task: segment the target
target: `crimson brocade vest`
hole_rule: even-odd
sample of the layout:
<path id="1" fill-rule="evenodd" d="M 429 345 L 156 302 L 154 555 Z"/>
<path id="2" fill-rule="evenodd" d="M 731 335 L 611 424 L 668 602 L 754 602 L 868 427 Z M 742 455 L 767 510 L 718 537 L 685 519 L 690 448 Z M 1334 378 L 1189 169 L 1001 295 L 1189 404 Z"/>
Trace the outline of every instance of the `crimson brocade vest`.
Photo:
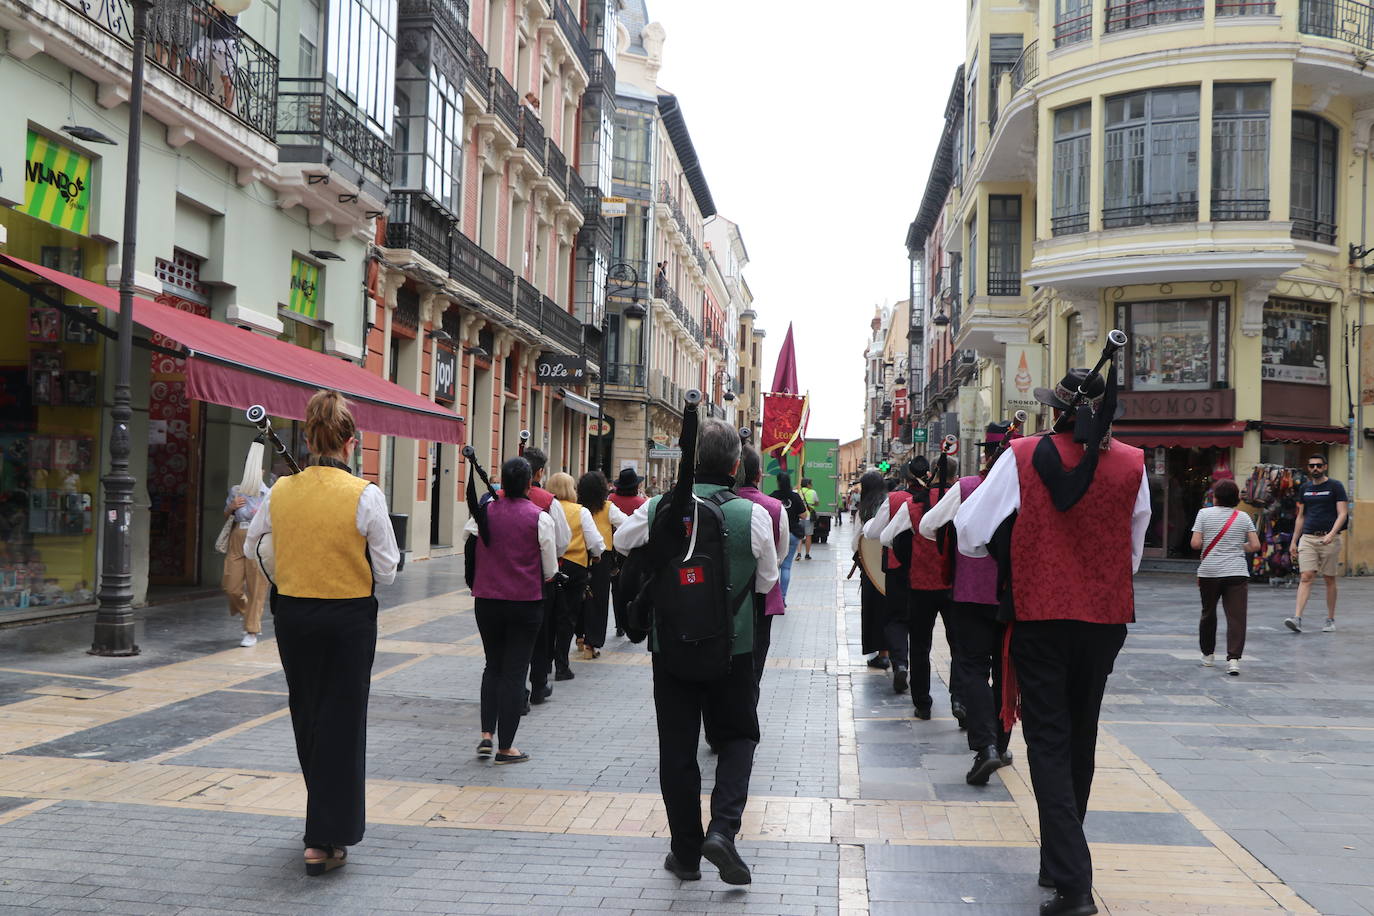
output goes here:
<path id="1" fill-rule="evenodd" d="M 913 497 L 907 504 L 913 534 L 909 581 L 911 589 L 921 591 L 937 591 L 949 589 L 952 581 L 951 544 L 947 543 L 944 553 L 940 550 L 937 541 L 926 538 L 919 533 L 920 520 L 928 509 Z M 948 489 L 931 488 L 929 492 L 930 505 L 935 507 Z"/>

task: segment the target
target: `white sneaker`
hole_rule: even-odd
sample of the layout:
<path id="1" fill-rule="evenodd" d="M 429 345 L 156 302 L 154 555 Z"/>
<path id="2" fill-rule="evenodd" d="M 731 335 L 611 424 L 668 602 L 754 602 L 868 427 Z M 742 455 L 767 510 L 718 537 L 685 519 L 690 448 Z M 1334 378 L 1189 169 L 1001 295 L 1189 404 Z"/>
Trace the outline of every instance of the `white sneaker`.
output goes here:
<path id="1" fill-rule="evenodd" d="M 1214 667 L 1214 655 L 1211 654 L 1201 655 L 1201 663 L 1203 667 Z"/>
<path id="2" fill-rule="evenodd" d="M 258 641 L 257 634 L 245 633 L 239 645 L 242 647 L 251 647 L 256 645 Z"/>
<path id="3" fill-rule="evenodd" d="M 1322 628 L 1322 632 L 1327 633 L 1334 632 L 1336 628 L 1334 618 L 1327 618 Z"/>
<path id="4" fill-rule="evenodd" d="M 1238 676 L 1240 672 L 1239 659 L 1232 659 L 1227 661 L 1227 673 L 1231 676 Z"/>

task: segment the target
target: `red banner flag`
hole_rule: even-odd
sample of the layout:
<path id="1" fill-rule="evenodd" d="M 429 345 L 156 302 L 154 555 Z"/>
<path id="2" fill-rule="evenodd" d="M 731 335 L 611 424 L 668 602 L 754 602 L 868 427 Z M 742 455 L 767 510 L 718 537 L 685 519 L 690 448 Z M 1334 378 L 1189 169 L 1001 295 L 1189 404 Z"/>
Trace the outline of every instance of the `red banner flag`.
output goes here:
<path id="1" fill-rule="evenodd" d="M 766 454 L 774 453 L 780 457 L 789 454 L 801 454 L 807 422 L 809 418 L 809 397 L 777 393 L 765 393 L 764 398 L 764 418 L 760 444 L 762 452 Z"/>

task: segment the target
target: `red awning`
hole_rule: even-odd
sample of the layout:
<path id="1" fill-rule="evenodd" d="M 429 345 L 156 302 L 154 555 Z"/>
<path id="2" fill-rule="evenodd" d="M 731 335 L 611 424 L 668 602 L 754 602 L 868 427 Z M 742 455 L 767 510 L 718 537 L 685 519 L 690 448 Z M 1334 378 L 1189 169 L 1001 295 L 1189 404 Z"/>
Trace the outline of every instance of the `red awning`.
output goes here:
<path id="1" fill-rule="evenodd" d="M 1346 427 L 1312 425 L 1290 424 L 1263 422 L 1261 426 L 1261 441 L 1265 443 L 1334 444 L 1349 444 L 1349 431 Z"/>
<path id="2" fill-rule="evenodd" d="M 346 361 L 135 296 L 133 321 L 177 342 L 187 351 L 187 385 L 190 398 L 242 409 L 261 403 L 270 415 L 304 420 L 306 403 L 317 388 L 337 389 L 353 402 L 355 419 L 359 429 L 407 438 L 462 444 L 465 431 L 463 420 L 433 402 Z M 36 275 L 98 305 L 118 312 L 118 290 L 0 253 L 0 262 Z"/>
<path id="3" fill-rule="evenodd" d="M 1246 423 L 1242 421 L 1202 424 L 1142 424 L 1119 421 L 1112 426 L 1112 435 L 1128 444 L 1140 447 L 1209 447 L 1226 448 L 1242 446 Z"/>

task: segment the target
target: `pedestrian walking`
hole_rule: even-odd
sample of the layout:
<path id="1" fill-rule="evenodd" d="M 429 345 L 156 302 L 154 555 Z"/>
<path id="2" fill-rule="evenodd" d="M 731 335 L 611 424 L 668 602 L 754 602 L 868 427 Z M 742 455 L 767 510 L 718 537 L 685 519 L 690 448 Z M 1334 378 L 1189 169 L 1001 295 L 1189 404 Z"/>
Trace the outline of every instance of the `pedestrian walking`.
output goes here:
<path id="1" fill-rule="evenodd" d="M 1294 616 L 1285 619 L 1285 625 L 1295 633 L 1302 633 L 1302 617 L 1317 576 L 1322 576 L 1325 581 L 1327 615 L 1322 632 L 1334 632 L 1337 601 L 1337 577 L 1340 571 L 1343 532 L 1348 518 L 1348 498 L 1342 483 L 1327 476 L 1327 459 L 1323 454 L 1313 454 L 1307 461 L 1308 482 L 1300 488 L 1291 551 L 1298 561 L 1300 579 Z"/>
<path id="2" fill-rule="evenodd" d="M 315 464 L 274 483 L 248 529 L 246 551 L 252 557 L 264 536 L 272 534 L 274 578 L 271 600 L 277 644 L 288 687 L 290 713 L 307 794 L 304 841 L 306 874 L 315 876 L 345 864 L 348 848 L 363 838 L 367 709 L 377 634 L 376 585 L 392 583 L 400 557 L 385 498 L 376 486 L 352 474 L 351 463 L 357 442 L 354 419 L 345 398 L 337 391 L 321 390 L 311 397 L 305 411 L 305 437 Z"/>
<path id="3" fill-rule="evenodd" d="M 923 478 L 929 471 L 929 461 L 921 454 L 897 468 L 892 478 L 884 479 L 885 497 L 872 516 L 862 526 L 863 536 L 881 544 L 884 588 L 883 643 L 889 651 L 893 689 L 896 694 L 905 693 L 909 686 L 910 671 L 909 636 L 909 569 L 911 558 L 911 535 L 909 530 L 898 534 L 888 543 L 882 544 L 882 535 L 893 518 L 904 513 L 911 497 L 907 488 L 911 480 Z"/>
<path id="4" fill-rule="evenodd" d="M 672 841 L 664 867 L 681 880 L 699 880 L 701 857 L 713 863 L 726 883 L 740 885 L 751 882 L 751 872 L 734 845 L 742 820 L 759 732 L 753 657 L 754 613 L 736 613 L 740 599 L 769 593 L 779 577 L 777 547 L 767 509 L 731 493 L 740 459 L 741 443 L 736 429 L 717 419 L 702 421 L 698 436 L 695 406 L 690 403 L 684 420 L 682 476 L 671 494 L 645 503 L 618 532 L 616 549 L 625 554 L 644 545 L 653 613 L 648 636 L 653 654 L 654 700 L 658 731 L 660 784 Z M 702 830 L 700 769 L 696 759 L 703 722 L 717 754 L 708 828 Z M 701 642 L 687 643 L 684 630 L 727 623 L 729 636 L 708 637 L 710 664 Z M 726 582 L 705 578 L 708 569 L 725 576 Z M 692 518 L 690 540 L 683 517 Z M 661 516 L 655 511 L 666 498 Z"/>
<path id="5" fill-rule="evenodd" d="M 553 518 L 529 500 L 531 473 L 528 461 L 518 456 L 501 465 L 501 497 L 478 502 L 474 474 L 469 474 L 467 497 L 470 513 L 469 536 L 477 538 L 474 582 L 472 586 L 475 617 L 485 657 L 480 696 L 480 736 L 476 756 L 502 764 L 523 763 L 531 758 L 514 744 L 524 704 L 523 686 L 544 614 L 544 586 L 555 578 L 558 568 Z"/>
<path id="6" fill-rule="evenodd" d="M 553 691 L 548 679 L 553 666 L 557 603 L 559 599 L 559 586 L 550 581 L 544 584 L 544 608 L 540 631 L 536 637 L 529 667 L 529 704 L 538 705 L 544 703 L 552 696 Z M 554 495 L 542 486 L 547 467 L 547 456 L 540 448 L 525 448 L 522 455 L 531 467 L 531 484 L 528 491 L 530 501 L 552 517 L 555 529 L 555 546 L 557 555 L 561 557 L 571 543 L 572 531 L 565 512 Z"/>
<path id="7" fill-rule="evenodd" d="M 1053 389 L 1037 388 L 1034 396 L 1056 412 L 1054 434 L 1017 439 L 955 515 L 960 551 L 977 556 L 996 540 L 996 555 L 1006 557 L 1014 616 L 1010 644 L 1033 788 L 1039 815 L 1041 846 L 1041 886 L 1053 887 L 1057 894 L 1041 906 L 1041 916 L 1089 916 L 1098 912 L 1092 897 L 1092 861 L 1083 829 L 1093 779 L 1098 720 L 1106 683 L 1134 615 L 1132 577 L 1140 561 L 1151 511 L 1142 450 L 1110 439 L 1110 425 L 1117 412 L 1115 369 L 1108 368 L 1106 384 L 1096 371 L 1074 368 Z M 1003 726 L 1009 727 L 1019 708 L 1013 703 L 1003 709 Z"/>
<path id="8" fill-rule="evenodd" d="M 599 561 L 606 545 L 588 509 L 577 502 L 576 484 L 569 474 L 560 471 L 549 478 L 548 490 L 559 503 L 571 532 L 570 540 L 560 557 L 559 568 L 566 578 L 556 591 L 553 660 L 556 681 L 566 681 L 576 677 L 570 667 L 569 653 L 574 635 L 578 632 L 589 582 L 589 567 Z"/>
<path id="9" fill-rule="evenodd" d="M 1216 641 L 1218 600 L 1222 602 L 1227 622 L 1227 669 L 1229 675 L 1239 676 L 1247 628 L 1247 594 L 1249 575 L 1249 562 L 1246 554 L 1259 551 L 1261 546 L 1253 520 L 1238 509 L 1239 489 L 1234 480 L 1220 480 L 1213 488 L 1214 506 L 1200 510 L 1193 525 L 1191 547 L 1202 552 L 1197 574 L 1202 607 L 1199 638 L 1203 667 L 1213 667 Z"/>
<path id="10" fill-rule="evenodd" d="M 885 598 L 879 583 L 874 581 L 873 576 L 883 577 L 881 562 L 871 570 L 870 566 L 861 562 L 864 536 L 864 524 L 871 520 L 886 502 L 887 494 L 882 474 L 875 470 L 865 472 L 860 481 L 860 493 L 851 494 L 857 499 L 857 515 L 852 542 L 854 561 L 861 569 L 860 593 L 861 601 L 861 652 L 871 656 L 867 661 L 868 667 L 886 671 L 891 665 L 884 631 L 887 615 Z M 881 558 L 881 543 L 876 539 L 870 539 L 871 544 Z"/>
<path id="11" fill-rule="evenodd" d="M 250 447 L 241 482 L 229 489 L 224 509 L 228 536 L 225 542 L 225 556 L 221 586 L 229 601 L 229 615 L 241 617 L 243 630 L 239 645 L 244 648 L 255 646 L 261 633 L 261 623 L 270 588 L 269 583 L 257 559 L 244 553 L 250 524 L 260 509 L 268 491 L 263 479 L 262 461 L 264 452 L 263 442 L 254 442 Z"/>
<path id="12" fill-rule="evenodd" d="M 816 532 L 817 512 L 819 497 L 810 478 L 802 478 L 798 492 L 802 498 L 805 508 L 805 513 L 803 517 L 803 540 L 804 558 L 808 560 L 812 559 L 811 552 L 812 540 Z M 802 555 L 798 555 L 795 559 L 803 559 Z"/>
<path id="13" fill-rule="evenodd" d="M 597 659 L 605 643 L 614 557 L 613 548 L 614 530 L 622 526 L 627 517 L 609 497 L 606 477 L 599 471 L 589 471 L 581 476 L 577 483 L 577 498 L 579 503 L 590 516 L 603 542 L 603 551 L 598 561 L 591 564 L 588 570 L 589 579 L 586 600 L 583 604 L 580 646 L 582 660 Z"/>
<path id="14" fill-rule="evenodd" d="M 781 503 L 788 517 L 789 539 L 789 548 L 785 556 L 781 557 L 781 590 L 785 600 L 790 582 L 793 561 L 805 532 L 803 522 L 805 514 L 805 502 L 798 492 L 792 488 L 790 474 L 784 471 L 777 474 L 777 488 L 768 495 Z"/>
<path id="15" fill-rule="evenodd" d="M 785 513 L 781 502 L 762 493 L 757 487 L 762 478 L 762 461 L 758 451 L 744 446 L 741 452 L 741 465 L 744 483 L 738 489 L 738 496 L 765 508 L 770 518 L 778 557 L 790 548 L 790 532 L 785 521 Z M 754 662 L 756 685 L 760 683 L 770 645 L 773 618 L 785 614 L 785 602 L 780 584 L 775 584 L 763 599 L 755 602 Z"/>
<path id="16" fill-rule="evenodd" d="M 628 519 L 646 501 L 646 497 L 639 494 L 639 489 L 644 480 L 633 467 L 622 468 L 616 480 L 614 490 L 608 498 Z M 622 555 L 617 551 L 613 552 L 607 551 L 612 563 L 612 600 L 617 637 L 624 637 L 625 609 L 631 597 L 626 589 L 621 589 L 619 578 L 623 562 Z"/>

